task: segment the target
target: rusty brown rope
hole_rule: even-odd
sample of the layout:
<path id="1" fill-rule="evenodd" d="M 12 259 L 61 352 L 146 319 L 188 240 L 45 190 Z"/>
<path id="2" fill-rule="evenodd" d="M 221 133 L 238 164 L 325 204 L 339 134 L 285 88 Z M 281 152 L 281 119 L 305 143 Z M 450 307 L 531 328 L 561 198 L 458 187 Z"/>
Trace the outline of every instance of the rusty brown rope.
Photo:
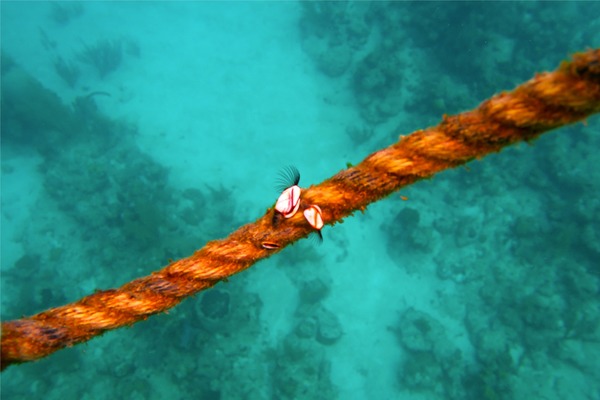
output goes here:
<path id="1" fill-rule="evenodd" d="M 600 110 L 600 48 L 575 55 L 571 62 L 565 62 L 554 72 L 540 74 L 512 91 L 497 95 L 481 104 L 477 109 L 452 116 L 445 116 L 438 126 L 415 132 L 389 147 L 371 154 L 357 166 L 344 170 L 320 184 L 302 191 L 301 202 L 306 205 L 315 204 L 320 206 L 325 224 L 332 224 L 403 187 L 445 169 L 455 167 L 519 141 L 530 140 L 549 130 L 581 120 Z M 106 331 L 129 325 L 175 306 L 184 298 L 214 285 L 218 282 L 247 268 L 310 233 L 312 229 L 300 212 L 278 224 L 273 223 L 274 208 L 255 222 L 242 227 L 223 240 L 212 241 L 189 257 L 175 262 L 149 276 L 137 279 L 117 289 L 99 291 L 74 303 L 45 311 L 30 317 L 2 323 L 1 354 L 1 368 L 47 356 L 59 349 L 86 341 Z"/>

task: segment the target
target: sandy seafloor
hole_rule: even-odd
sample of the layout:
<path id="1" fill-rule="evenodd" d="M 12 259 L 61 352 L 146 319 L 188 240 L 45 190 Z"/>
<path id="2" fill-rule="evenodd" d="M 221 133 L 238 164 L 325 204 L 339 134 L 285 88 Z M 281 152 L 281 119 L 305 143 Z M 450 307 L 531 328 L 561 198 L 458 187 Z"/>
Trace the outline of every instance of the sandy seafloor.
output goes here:
<path id="1" fill-rule="evenodd" d="M 249 369 L 278 369 L 274 366 L 307 362 L 276 353 L 275 359 L 249 356 L 279 348 L 298 322 L 297 312 L 300 296 L 296 279 L 319 278 L 329 285 L 329 294 L 320 303 L 336 316 L 344 333 L 334 345 L 314 344 L 330 366 L 329 376 L 340 399 L 452 398 L 440 380 L 468 388 L 468 381 L 458 385 L 449 370 L 453 368 L 479 376 L 486 357 L 467 315 L 484 314 L 489 321 L 481 324 L 505 336 L 500 353 L 509 354 L 512 366 L 506 390 L 489 383 L 497 392 L 487 398 L 600 399 L 599 374 L 592 372 L 599 358 L 599 248 L 593 242 L 600 239 L 600 143 L 598 118 L 544 136 L 532 145 L 520 145 L 403 190 L 323 232 L 324 244 L 305 241 L 235 276 L 228 285 L 259 295 L 262 305 L 257 333 L 236 337 L 236 330 L 214 334 L 251 349 L 242 355 L 223 353 L 233 369 L 238 356 L 251 363 L 224 374 L 221 383 L 210 377 L 210 392 L 196 386 L 208 384 L 198 357 L 209 357 L 203 345 L 191 342 L 201 324 L 192 322 L 199 297 L 188 300 L 169 314 L 155 317 L 130 329 L 122 329 L 56 354 L 41 361 L 9 368 L 2 376 L 2 398 L 80 399 L 114 398 L 226 398 Z M 234 226 L 253 221 L 275 202 L 278 193 L 272 187 L 282 167 L 293 163 L 301 172 L 301 186 L 311 186 L 394 141 L 397 136 L 439 122 L 404 110 L 374 127 L 373 137 L 357 145 L 345 134 L 348 126 L 362 125 L 348 74 L 332 79 L 321 73 L 300 45 L 300 5 L 296 3 L 84 3 L 84 13 L 61 26 L 49 17 L 50 3 L 2 3 L 2 49 L 67 105 L 77 97 L 96 90 L 111 94 L 96 97 L 97 108 L 110 118 L 122 119 L 138 128 L 129 140 L 168 171 L 168 184 L 178 190 L 224 186 L 234 200 L 223 205 Z M 43 157 L 34 146 L 2 140 L 2 320 L 13 319 L 80 298 L 98 289 L 120 286 L 129 279 L 148 274 L 168 263 L 168 259 L 145 259 L 116 271 L 93 262 L 95 254 L 103 253 L 103 260 L 119 259 L 129 252 L 127 243 L 111 248 L 111 238 L 97 237 L 62 210 L 44 189 Z M 401 377 L 410 354 L 439 354 L 434 349 L 411 353 L 411 344 L 401 334 L 401 315 L 413 307 L 444 326 L 440 334 L 461 355 L 453 365 L 446 357 L 442 373 L 423 368 L 432 374 L 432 381 L 411 389 Z M 139 56 L 125 56 L 120 66 L 101 80 L 91 67 L 81 64 L 79 82 L 71 89 L 54 72 L 53 61 L 57 55 L 73 59 L 83 45 L 105 38 L 127 38 L 139 45 Z M 566 316 L 577 314 L 577 307 L 586 307 L 586 332 L 579 337 L 552 337 L 536 348 L 533 343 L 551 329 L 529 324 L 524 300 L 545 289 L 545 302 L 530 312 L 543 318 L 570 321 Z M 390 227 L 401 209 L 419 210 L 418 237 L 399 226 L 390 240 Z M 427 53 L 407 40 L 405 81 L 419 83 L 421 70 L 410 63 Z M 543 69 L 553 68 L 576 47 L 552 55 L 515 81 L 516 83 Z M 265 378 L 255 383 L 264 387 L 243 398 L 277 398 L 275 378 Z M 37 266 L 24 276 L 15 271 L 25 255 L 34 253 Z M 502 299 L 484 304 L 482 292 L 497 292 Z M 549 284 L 537 275 L 528 279 L 528 271 L 547 272 Z M 183 231 L 161 232 L 174 242 Z M 40 40 L 42 30 L 54 44 L 49 48 Z M 198 232 L 219 219 L 198 223 Z M 484 96 L 512 88 L 499 85 Z M 453 272 L 443 275 L 440 265 L 448 265 Z M 469 99 L 472 108 L 486 97 Z M 555 312 L 546 318 L 544 304 Z M 171 255 L 179 259 L 194 250 Z M 313 393 L 296 398 L 321 398 Z M 157 357 L 146 356 L 160 347 Z M 581 289 L 578 281 L 585 281 L 588 289 Z M 218 209 L 220 204 L 208 204 L 209 209 Z M 577 304 L 569 290 L 577 291 Z M 444 81 L 432 75 L 427 81 Z"/>

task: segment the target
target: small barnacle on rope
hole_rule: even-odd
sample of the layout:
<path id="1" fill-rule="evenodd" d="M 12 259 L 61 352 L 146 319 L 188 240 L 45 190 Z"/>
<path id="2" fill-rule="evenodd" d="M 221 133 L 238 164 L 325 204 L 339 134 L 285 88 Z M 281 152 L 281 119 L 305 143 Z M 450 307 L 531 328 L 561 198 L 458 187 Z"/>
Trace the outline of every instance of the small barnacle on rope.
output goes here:
<path id="1" fill-rule="evenodd" d="M 266 242 L 262 242 L 261 246 L 265 249 L 270 250 L 275 250 L 281 248 L 281 247 L 282 246 L 277 243 L 269 241 L 264 241 Z"/>
<path id="2" fill-rule="evenodd" d="M 273 223 L 274 225 L 278 224 L 281 216 L 285 218 L 291 218 L 298 210 L 300 206 L 300 199 L 301 189 L 298 185 L 300 178 L 300 172 L 293 166 L 289 166 L 280 173 L 280 179 L 278 185 L 278 189 L 282 191 L 282 192 L 275 204 L 275 213 L 273 217 Z"/>
<path id="3" fill-rule="evenodd" d="M 301 189 L 298 185 L 300 180 L 300 172 L 293 166 L 288 166 L 281 171 L 278 188 L 282 193 L 276 201 L 275 210 L 273 217 L 273 225 L 276 226 L 280 221 L 282 216 L 285 218 L 291 218 L 301 208 L 300 201 Z M 308 222 L 316 231 L 321 243 L 323 240 L 321 230 L 324 224 L 322 217 L 322 212 L 319 206 L 315 205 L 311 205 L 307 207 L 302 206 L 304 217 Z M 280 247 L 276 243 L 268 242 L 263 242 L 262 247 L 266 249 L 276 249 Z"/>
<path id="4" fill-rule="evenodd" d="M 323 241 L 323 237 L 321 231 L 324 225 L 321 208 L 317 205 L 312 205 L 305 209 L 303 213 L 305 217 L 308 222 L 316 231 L 321 242 Z"/>

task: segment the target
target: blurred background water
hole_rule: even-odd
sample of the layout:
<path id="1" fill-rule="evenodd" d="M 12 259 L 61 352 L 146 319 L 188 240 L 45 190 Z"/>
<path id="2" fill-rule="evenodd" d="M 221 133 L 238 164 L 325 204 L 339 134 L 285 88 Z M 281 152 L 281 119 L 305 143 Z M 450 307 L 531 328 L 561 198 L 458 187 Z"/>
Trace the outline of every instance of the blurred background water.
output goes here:
<path id="1" fill-rule="evenodd" d="M 411 131 L 439 123 L 442 115 L 470 109 L 497 92 L 510 89 L 540 71 L 553 69 L 572 53 L 600 45 L 600 3 L 274 2 L 1 2 L 2 91 L 1 320 L 20 318 L 147 274 L 258 217 L 278 198 L 274 183 L 281 168 L 292 163 L 301 171 L 301 187 L 315 184 Z M 512 399 L 516 398 L 599 399 L 597 360 L 600 356 L 600 220 L 599 119 L 593 116 L 584 123 L 571 126 L 412 186 L 379 203 L 339 225 L 324 230 L 324 245 L 302 242 L 162 315 L 60 352 L 38 362 L 12 367 L 1 375 L 2 398 L 89 399 L 270 399 Z"/>

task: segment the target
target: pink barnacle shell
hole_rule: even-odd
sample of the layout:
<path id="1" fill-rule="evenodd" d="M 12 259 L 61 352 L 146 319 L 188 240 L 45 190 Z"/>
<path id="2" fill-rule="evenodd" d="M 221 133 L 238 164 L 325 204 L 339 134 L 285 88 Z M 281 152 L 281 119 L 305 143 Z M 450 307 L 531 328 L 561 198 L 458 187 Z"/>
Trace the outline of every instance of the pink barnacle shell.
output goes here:
<path id="1" fill-rule="evenodd" d="M 276 211 L 280 213 L 286 218 L 290 218 L 296 213 L 299 208 L 300 204 L 300 194 L 301 190 L 299 186 L 295 185 L 284 190 L 277 200 L 275 207 Z"/>
<path id="2" fill-rule="evenodd" d="M 266 241 L 261 244 L 264 249 L 271 250 L 279 249 L 281 247 L 278 243 L 267 241 Z"/>
<path id="3" fill-rule="evenodd" d="M 316 230 L 321 230 L 324 225 L 322 217 L 322 213 L 320 207 L 316 205 L 312 205 L 304 210 L 304 215 L 309 224 Z"/>

